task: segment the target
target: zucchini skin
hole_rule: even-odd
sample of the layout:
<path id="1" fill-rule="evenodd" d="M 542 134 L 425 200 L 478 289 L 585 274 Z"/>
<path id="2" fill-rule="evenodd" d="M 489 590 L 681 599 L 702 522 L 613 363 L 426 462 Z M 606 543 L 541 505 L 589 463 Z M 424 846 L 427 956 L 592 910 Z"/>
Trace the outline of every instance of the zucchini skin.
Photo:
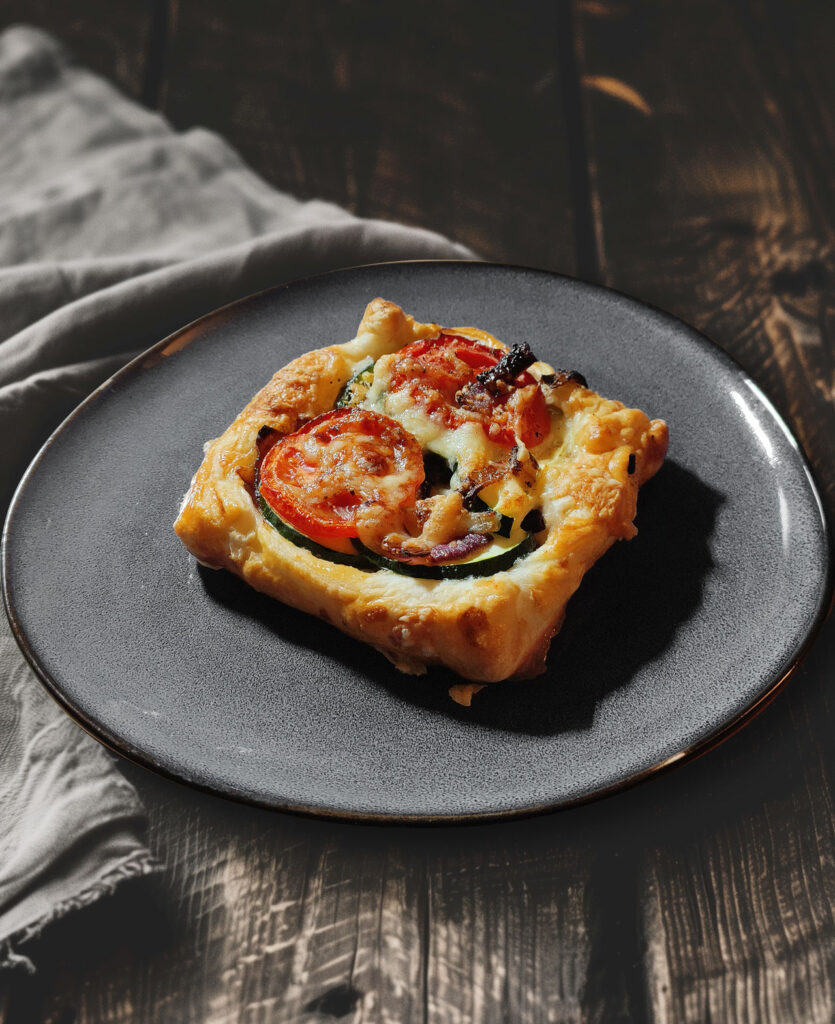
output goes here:
<path id="1" fill-rule="evenodd" d="M 298 546 L 306 549 L 319 558 L 338 564 L 347 565 L 366 571 L 376 571 L 377 567 L 361 554 L 353 555 L 332 550 L 319 544 L 296 529 L 278 516 L 256 488 L 256 493 L 258 508 L 265 520 L 287 539 Z"/>
<path id="2" fill-rule="evenodd" d="M 372 362 L 368 365 L 363 367 L 354 374 L 346 383 L 341 390 L 334 405 L 334 409 L 346 408 L 352 404 L 353 394 L 354 388 L 358 386 L 364 387 L 367 391 L 373 381 L 374 369 L 374 363 Z"/>
<path id="3" fill-rule="evenodd" d="M 289 541 L 308 550 L 320 559 L 370 572 L 385 569 L 416 578 L 439 580 L 489 576 L 508 568 L 518 559 L 533 550 L 535 543 L 533 534 L 529 534 L 517 545 L 494 557 L 478 561 L 441 564 L 433 566 L 411 564 L 390 559 L 367 548 L 355 537 L 351 541 L 358 555 L 334 551 L 319 544 L 291 526 L 278 516 L 262 496 L 260 490 L 256 490 L 257 503 L 263 518 Z"/>
<path id="4" fill-rule="evenodd" d="M 478 561 L 440 564 L 432 566 L 411 564 L 390 559 L 367 548 L 356 538 L 352 538 L 352 544 L 363 556 L 379 568 L 417 578 L 437 580 L 492 576 L 496 573 L 507 569 L 519 558 L 529 553 L 534 549 L 535 541 L 533 534 L 528 534 L 519 544 L 494 557 Z"/>

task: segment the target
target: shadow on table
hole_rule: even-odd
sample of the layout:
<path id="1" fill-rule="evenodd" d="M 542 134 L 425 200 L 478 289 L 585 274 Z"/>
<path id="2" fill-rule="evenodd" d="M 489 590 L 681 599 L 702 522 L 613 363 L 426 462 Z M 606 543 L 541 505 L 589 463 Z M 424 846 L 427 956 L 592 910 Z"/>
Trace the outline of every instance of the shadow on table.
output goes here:
<path id="1" fill-rule="evenodd" d="M 425 677 L 404 676 L 367 647 L 322 624 L 320 620 L 284 607 L 278 616 L 275 603 L 254 592 L 233 575 L 200 569 L 206 590 L 213 599 L 263 623 L 284 642 L 326 655 L 413 705 L 483 727 L 540 736 L 591 727 L 597 704 L 608 694 L 626 685 L 638 670 L 663 652 L 680 626 L 697 610 L 705 580 L 712 565 L 709 541 L 722 497 L 677 463 L 668 460 L 657 478 L 641 493 L 638 536 L 629 543 L 617 543 L 587 575 L 569 606 L 564 627 L 551 646 L 547 672 L 536 680 L 493 685 L 478 694 L 470 708 L 462 708 L 449 698 L 447 689 L 461 678 L 445 670 L 433 670 Z"/>

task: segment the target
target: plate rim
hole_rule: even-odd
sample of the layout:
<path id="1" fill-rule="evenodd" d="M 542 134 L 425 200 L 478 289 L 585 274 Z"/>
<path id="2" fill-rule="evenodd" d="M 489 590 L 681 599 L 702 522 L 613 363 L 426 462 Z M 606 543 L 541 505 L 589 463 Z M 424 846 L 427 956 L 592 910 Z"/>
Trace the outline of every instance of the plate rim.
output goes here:
<path id="1" fill-rule="evenodd" d="M 802 445 L 769 397 L 739 362 L 700 330 L 654 304 L 607 285 L 596 284 L 571 275 L 524 265 L 489 260 L 428 258 L 358 264 L 283 282 L 241 297 L 196 317 L 134 357 L 99 385 L 76 406 L 47 437 L 21 477 L 10 501 L 0 537 L 0 560 L 3 603 L 16 643 L 44 689 L 61 710 L 89 735 L 117 755 L 146 770 L 203 793 L 266 810 L 352 824 L 436 826 L 501 822 L 565 810 L 606 798 L 710 752 L 746 726 L 776 698 L 802 663 L 835 605 L 835 575 L 833 571 L 833 534 L 814 471 Z M 739 374 L 768 411 L 799 457 L 819 518 L 826 557 L 821 598 L 812 623 L 789 664 L 759 697 L 736 715 L 688 747 L 607 786 L 567 799 L 497 810 L 444 813 L 411 813 L 363 812 L 316 805 L 257 798 L 221 784 L 211 785 L 169 769 L 75 708 L 39 660 L 15 612 L 9 560 L 10 539 L 14 520 L 29 480 L 52 445 L 78 415 L 121 382 L 202 338 L 197 327 L 207 327 L 241 306 L 292 287 L 356 271 L 425 264 L 467 266 L 518 271 L 564 280 L 585 289 L 612 294 L 689 333 L 691 340 Z"/>

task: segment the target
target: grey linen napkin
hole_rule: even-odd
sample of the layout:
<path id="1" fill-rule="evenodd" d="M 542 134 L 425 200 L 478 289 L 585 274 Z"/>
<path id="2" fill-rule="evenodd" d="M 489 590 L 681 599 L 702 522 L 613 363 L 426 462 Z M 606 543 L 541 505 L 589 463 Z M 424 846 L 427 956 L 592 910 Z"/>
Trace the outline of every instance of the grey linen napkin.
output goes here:
<path id="1" fill-rule="evenodd" d="M 302 202 L 269 188 L 218 136 L 199 128 L 176 134 L 163 118 L 128 101 L 103 80 L 75 66 L 55 40 L 32 28 L 15 27 L 0 35 L 0 510 L 3 515 L 19 477 L 46 437 L 88 392 L 134 355 L 195 317 L 244 295 L 290 279 L 343 266 L 393 259 L 470 256 L 469 251 L 430 232 L 356 217 L 326 202 Z M 144 843 L 145 814 L 134 790 L 119 773 L 111 757 L 52 704 L 21 657 L 4 617 L 0 620 L 0 966 L 31 961 L 14 950 L 51 920 L 112 890 L 122 879 L 151 872 L 157 864 Z"/>

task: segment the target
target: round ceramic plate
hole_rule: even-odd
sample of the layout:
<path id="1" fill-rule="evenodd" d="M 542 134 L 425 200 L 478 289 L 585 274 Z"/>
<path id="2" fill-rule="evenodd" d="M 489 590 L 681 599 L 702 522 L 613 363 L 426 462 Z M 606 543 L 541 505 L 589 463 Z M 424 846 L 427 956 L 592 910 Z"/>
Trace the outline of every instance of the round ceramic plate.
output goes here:
<path id="1" fill-rule="evenodd" d="M 247 802 L 348 818 L 424 820 L 498 817 L 563 806 L 615 789 L 702 748 L 738 724 L 769 696 L 794 665 L 823 611 L 828 594 L 828 544 L 820 503 L 797 444 L 756 385 L 720 351 L 682 323 L 618 294 L 543 272 L 479 263 L 423 262 L 363 267 L 292 283 L 209 314 L 123 369 L 78 409 L 48 442 L 25 477 L 10 511 L 4 549 L 4 592 L 17 638 L 51 694 L 91 733 L 125 756 L 177 779 Z M 541 359 L 585 373 L 592 388 L 669 422 L 671 441 L 667 463 L 640 494 L 637 539 L 616 545 L 586 577 L 549 654 L 547 674 L 533 682 L 491 685 L 465 710 L 447 698 L 453 676 L 438 669 L 421 678 L 400 675 L 381 655 L 321 622 L 257 594 L 230 574 L 201 569 L 173 534 L 172 522 L 207 439 L 219 435 L 273 372 L 304 351 L 352 338 L 367 301 L 379 295 L 394 301 L 421 320 L 482 327 L 509 344 L 528 340 Z"/>

